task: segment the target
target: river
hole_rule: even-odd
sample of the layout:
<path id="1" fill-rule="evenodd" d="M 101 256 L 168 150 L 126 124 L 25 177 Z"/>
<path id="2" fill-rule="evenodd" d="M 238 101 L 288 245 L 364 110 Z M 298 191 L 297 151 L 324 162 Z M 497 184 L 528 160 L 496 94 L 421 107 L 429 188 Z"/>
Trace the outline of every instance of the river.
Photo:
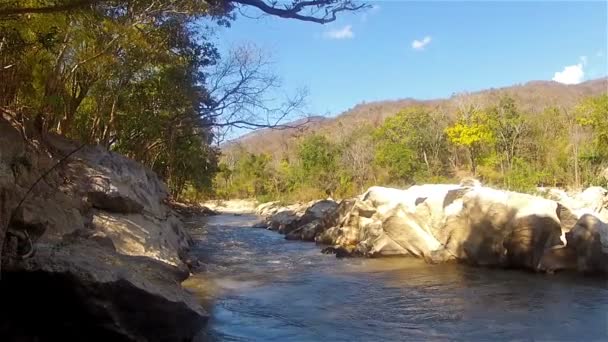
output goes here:
<path id="1" fill-rule="evenodd" d="M 196 243 L 193 253 L 203 264 L 202 271 L 189 278 L 184 285 L 198 296 L 211 313 L 208 325 L 197 337 L 197 341 L 363 341 L 461 340 L 474 341 L 525 340 L 608 341 L 608 284 L 605 279 L 566 274 L 546 275 L 513 270 L 484 269 L 451 264 L 430 265 L 414 258 L 354 259 L 338 259 L 331 255 L 324 255 L 314 243 L 287 240 L 276 232 L 248 227 L 257 219 L 253 216 L 218 215 L 190 223 Z"/>

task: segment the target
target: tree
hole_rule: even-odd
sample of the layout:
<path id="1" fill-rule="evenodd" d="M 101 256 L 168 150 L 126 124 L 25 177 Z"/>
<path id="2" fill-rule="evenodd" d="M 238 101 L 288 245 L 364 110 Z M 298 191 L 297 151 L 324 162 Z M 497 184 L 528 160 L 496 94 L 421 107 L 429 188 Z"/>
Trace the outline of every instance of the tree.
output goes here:
<path id="1" fill-rule="evenodd" d="M 421 173 L 427 176 L 434 176 L 440 174 L 444 169 L 442 160 L 446 147 L 445 128 L 441 113 L 431 111 L 422 107 L 410 107 L 389 118 L 374 132 L 378 143 L 376 158 L 380 165 L 388 167 L 393 175 L 401 179 L 411 181 L 415 173 Z"/>
<path id="2" fill-rule="evenodd" d="M 514 99 L 510 97 L 506 96 L 500 99 L 498 105 L 490 108 L 487 112 L 490 127 L 492 131 L 492 135 L 495 139 L 495 147 L 500 158 L 501 171 L 503 175 L 513 168 L 514 160 L 518 153 L 522 145 L 522 140 L 524 136 L 529 130 L 526 122 L 522 114 L 518 109 Z"/>
<path id="3" fill-rule="evenodd" d="M 494 144 L 495 139 L 492 133 L 487 114 L 482 111 L 472 107 L 467 109 L 458 111 L 458 121 L 445 130 L 450 142 L 459 147 L 465 148 L 468 153 L 472 172 L 475 176 L 477 173 L 477 167 L 483 155 L 484 149 Z"/>
<path id="4" fill-rule="evenodd" d="M 221 141 L 225 133 L 233 127 L 254 129 L 262 127 L 281 128 L 281 121 L 292 114 L 298 113 L 306 94 L 302 91 L 279 102 L 270 99 L 281 84 L 273 73 L 267 58 L 253 46 L 238 47 L 222 59 L 209 38 L 210 32 L 194 25 L 199 18 L 210 18 L 225 26 L 235 19 L 236 13 L 248 7 L 257 8 L 270 15 L 317 22 L 327 22 L 335 19 L 337 12 L 362 10 L 366 5 L 356 5 L 348 0 L 296 1 L 287 6 L 262 1 L 136 0 L 13 0 L 0 3 L 0 74 L 2 78 L 0 104 L 2 111 L 20 117 L 22 121 L 33 121 L 43 136 L 48 132 L 56 132 L 84 142 L 97 143 L 133 158 L 154 169 L 169 185 L 175 197 L 187 187 L 207 190 L 215 172 L 218 149 L 211 146 L 213 141 Z"/>
<path id="5" fill-rule="evenodd" d="M 589 127 L 593 130 L 592 132 L 594 145 L 598 153 L 599 153 L 604 157 L 608 157 L 608 95 L 600 95 L 602 96 L 588 98 L 576 107 L 577 121 L 582 127 Z"/>
<path id="6" fill-rule="evenodd" d="M 608 155 L 608 95 L 605 94 L 600 96 L 587 98 L 575 108 L 574 116 L 578 127 L 579 142 L 584 138 L 579 137 L 587 132 L 588 143 L 581 146 L 581 158 L 588 169 L 586 176 L 587 179 L 594 180 L 607 165 Z"/>
<path id="7" fill-rule="evenodd" d="M 304 138 L 300 144 L 298 152 L 299 164 L 302 171 L 302 180 L 308 184 L 324 191 L 335 191 L 337 187 L 339 177 L 337 173 L 337 165 L 339 152 L 336 146 L 329 142 L 325 136 L 317 135 L 313 135 Z"/>

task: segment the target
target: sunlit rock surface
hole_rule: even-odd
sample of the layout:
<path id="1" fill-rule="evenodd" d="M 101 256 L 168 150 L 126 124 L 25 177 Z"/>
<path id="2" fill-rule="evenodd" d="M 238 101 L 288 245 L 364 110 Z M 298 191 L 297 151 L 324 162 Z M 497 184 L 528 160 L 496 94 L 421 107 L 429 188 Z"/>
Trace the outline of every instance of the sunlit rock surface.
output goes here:
<path id="1" fill-rule="evenodd" d="M 258 215 L 264 217 L 269 227 L 287 235 L 287 239 L 315 240 L 318 244 L 333 246 L 325 250 L 343 256 L 414 256 L 432 263 L 454 261 L 483 266 L 526 269 L 536 271 L 578 270 L 586 272 L 607 272 L 602 266 L 608 246 L 608 230 L 602 220 L 603 214 L 608 210 L 607 191 L 600 187 L 593 187 L 572 196 L 558 190 L 547 191 L 544 197 L 484 187 L 478 181 L 467 181 L 460 184 L 432 184 L 416 185 L 404 190 L 375 186 L 370 188 L 360 196 L 330 205 L 328 210 L 320 211 L 314 220 L 303 220 L 305 213 L 312 210 L 319 202 L 282 207 L 276 203 L 261 204 L 257 209 Z"/>
<path id="2" fill-rule="evenodd" d="M 205 322 L 208 316 L 202 308 L 179 284 L 189 275 L 187 252 L 192 241 L 181 221 L 166 204 L 168 192 L 165 186 L 152 171 L 125 157 L 94 146 L 80 147 L 58 136 L 48 136 L 43 140 L 32 134 L 27 142 L 13 124 L 0 117 L 0 231 L 6 232 L 2 253 L 2 269 L 0 319 L 0 337 L 10 340 L 18 336 L 27 340 L 60 340 L 67 335 L 71 340 L 87 340 L 93 335 L 103 340 L 124 341 L 159 340 L 173 341 L 190 339 Z M 67 159 L 51 170 L 63 158 L 69 155 Z"/>

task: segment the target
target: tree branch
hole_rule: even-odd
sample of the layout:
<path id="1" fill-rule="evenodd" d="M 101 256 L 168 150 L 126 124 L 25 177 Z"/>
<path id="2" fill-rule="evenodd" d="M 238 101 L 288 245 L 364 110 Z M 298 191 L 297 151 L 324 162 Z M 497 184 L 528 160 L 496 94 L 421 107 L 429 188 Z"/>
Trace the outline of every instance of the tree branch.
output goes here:
<path id="1" fill-rule="evenodd" d="M 283 8 L 275 7 L 276 2 L 267 3 L 263 0 L 232 0 L 232 2 L 243 5 L 255 7 L 268 14 L 284 18 L 292 19 L 323 24 L 335 21 L 337 13 L 347 11 L 356 11 L 372 7 L 367 4 L 357 4 L 349 0 L 322 0 L 300 1 L 294 1 L 293 7 L 286 6 Z M 324 14 L 320 16 L 315 16 L 314 9 L 325 9 Z M 302 12 L 307 9 L 311 10 L 311 14 L 303 14 Z"/>

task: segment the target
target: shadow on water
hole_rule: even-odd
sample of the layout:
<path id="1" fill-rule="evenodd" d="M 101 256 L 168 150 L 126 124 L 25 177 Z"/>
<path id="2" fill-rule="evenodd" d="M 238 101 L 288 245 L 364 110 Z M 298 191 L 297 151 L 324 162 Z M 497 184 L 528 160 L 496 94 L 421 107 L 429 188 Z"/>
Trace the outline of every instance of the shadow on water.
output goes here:
<path id="1" fill-rule="evenodd" d="M 198 341 L 326 341 L 481 340 L 567 340 L 608 341 L 608 285 L 605 280 L 564 274 L 550 276 L 512 270 L 474 268 L 453 264 L 429 265 L 418 259 L 406 258 L 366 259 L 337 259 L 333 256 L 321 254 L 318 247 L 313 244 L 286 240 L 279 234 L 261 229 L 244 228 L 255 222 L 252 216 L 223 216 L 210 217 L 206 227 L 197 223 L 194 232 L 199 243 L 193 252 L 204 262 L 203 271 L 195 275 L 184 284 L 205 303 L 211 314 L 209 325 L 198 337 Z"/>

